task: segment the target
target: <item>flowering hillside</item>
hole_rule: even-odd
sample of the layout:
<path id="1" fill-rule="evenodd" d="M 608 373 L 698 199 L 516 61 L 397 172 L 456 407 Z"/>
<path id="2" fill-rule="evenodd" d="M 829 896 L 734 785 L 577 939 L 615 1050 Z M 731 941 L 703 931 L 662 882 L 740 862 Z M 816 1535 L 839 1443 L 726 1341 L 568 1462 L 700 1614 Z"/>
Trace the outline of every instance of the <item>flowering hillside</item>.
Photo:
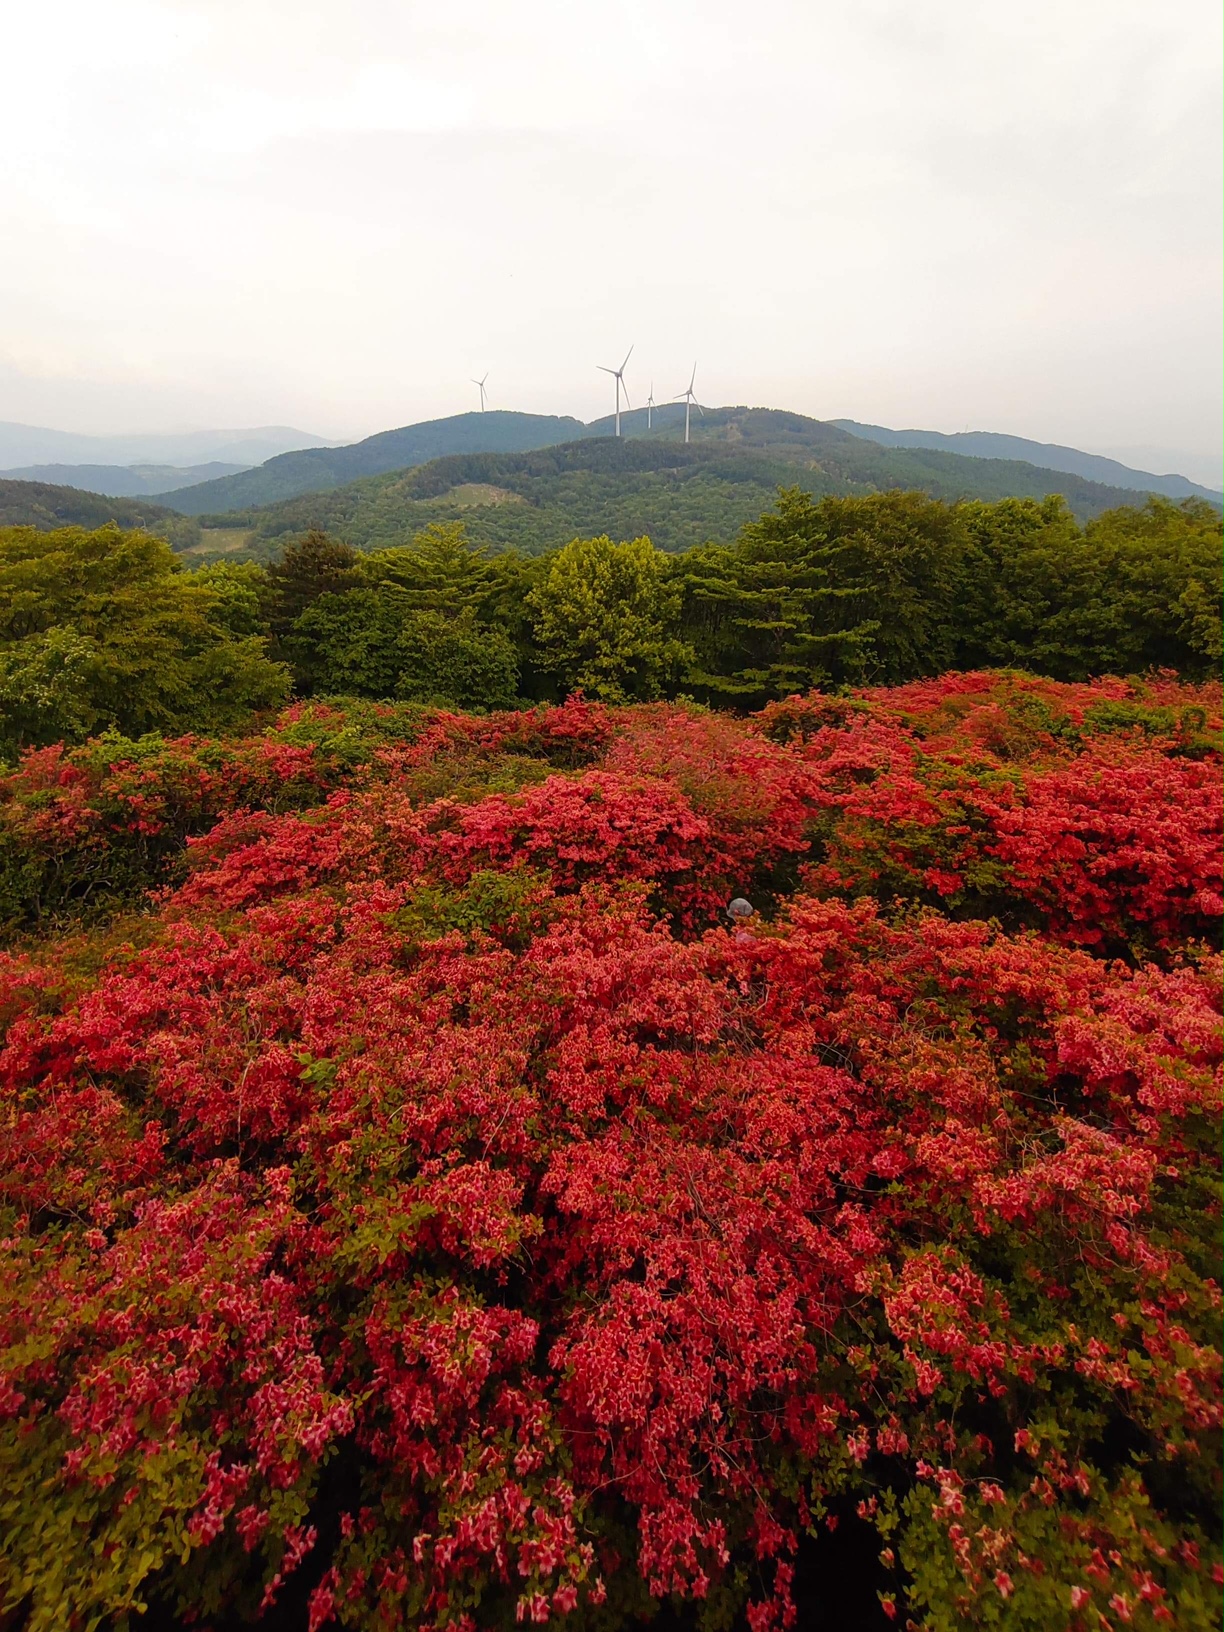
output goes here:
<path id="1" fill-rule="evenodd" d="M 0 1627 L 51 1629 L 165 1625 L 468 1629 L 546 1623 L 603 1632 L 642 1623 L 664 1599 L 673 1625 L 1047 1629 L 1219 1626 L 1220 687 L 980 673 L 843 696 L 796 696 L 745 720 L 675 704 L 558 706 L 474 717 L 405 705 L 299 703 L 262 734 L 236 739 L 116 739 L 32 751 L 0 783 L 0 1013 Z M 725 904 L 743 895 L 757 912 L 732 923 Z"/>

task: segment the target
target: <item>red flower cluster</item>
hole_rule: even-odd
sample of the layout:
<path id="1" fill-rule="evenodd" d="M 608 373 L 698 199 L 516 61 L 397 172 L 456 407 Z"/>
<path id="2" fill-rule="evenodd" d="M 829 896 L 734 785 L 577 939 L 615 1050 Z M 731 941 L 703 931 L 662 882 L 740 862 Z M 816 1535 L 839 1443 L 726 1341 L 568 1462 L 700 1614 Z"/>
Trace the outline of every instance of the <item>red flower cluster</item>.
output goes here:
<path id="1" fill-rule="evenodd" d="M 4 963 L 0 1065 L 0 1607 L 25 1606 L 31 1629 L 84 1625 L 158 1602 L 204 1626 L 221 1611 L 257 1614 L 304 1584 L 311 1629 L 544 1624 L 593 1607 L 629 1623 L 668 1593 L 742 1610 L 754 1632 L 792 1624 L 809 1535 L 854 1511 L 881 1531 L 880 1612 L 931 1626 L 1204 1628 L 1219 1617 L 1214 1483 L 1221 1416 L 1216 1267 L 1221 965 L 1202 937 L 1218 926 L 1219 778 L 1208 697 L 969 676 L 850 699 L 797 699 L 748 722 L 668 707 L 417 721 L 409 739 L 359 721 L 360 752 L 293 743 L 298 809 L 236 793 L 127 943 L 113 933 L 64 980 L 65 941 L 40 942 Z M 229 747 L 170 745 L 173 760 L 258 764 L 275 736 Z M 762 909 L 754 935 L 720 926 L 719 906 L 743 891 Z M 53 755 L 18 773 L 53 790 L 78 786 Z"/>

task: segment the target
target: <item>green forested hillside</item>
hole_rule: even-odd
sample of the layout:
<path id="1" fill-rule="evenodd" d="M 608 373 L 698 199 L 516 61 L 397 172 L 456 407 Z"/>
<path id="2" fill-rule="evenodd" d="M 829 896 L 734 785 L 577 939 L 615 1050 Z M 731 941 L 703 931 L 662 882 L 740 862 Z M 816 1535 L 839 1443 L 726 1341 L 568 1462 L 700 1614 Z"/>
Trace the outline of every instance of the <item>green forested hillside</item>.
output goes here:
<path id="1" fill-rule="evenodd" d="M 726 544 L 711 542 L 668 554 L 643 537 L 575 536 L 549 552 L 485 551 L 455 522 L 425 527 L 408 541 L 363 551 L 317 530 L 287 541 L 265 564 L 227 560 L 196 566 L 143 530 L 0 528 L 0 763 L 24 747 L 78 739 L 108 728 L 128 733 L 222 729 L 281 698 L 291 683 L 303 694 L 491 708 L 582 693 L 613 702 L 685 695 L 710 705 L 752 708 L 818 686 L 901 682 L 951 669 L 1023 668 L 1064 681 L 1171 670 L 1199 680 L 1218 672 L 1220 656 L 1220 512 L 1198 499 L 1117 508 L 1081 526 L 1059 498 L 951 504 L 900 491 L 813 499 L 794 486 Z M 651 450 L 631 443 L 618 454 L 643 466 Z"/>
<path id="2" fill-rule="evenodd" d="M 542 554 L 580 535 L 649 536 L 664 550 L 679 550 L 711 538 L 727 539 L 771 502 L 778 484 L 796 478 L 796 472 L 784 463 L 675 447 L 607 441 L 566 444 L 526 455 L 471 455 L 439 460 L 409 471 L 369 478 L 325 494 L 311 494 L 244 515 L 204 517 L 201 548 L 206 553 L 215 537 L 227 554 L 240 544 L 242 553 L 265 559 L 289 537 L 317 526 L 363 549 L 394 545 L 431 522 L 463 520 L 473 540 L 495 549 L 516 548 L 528 554 Z M 811 484 L 825 489 L 816 472 L 810 472 Z"/>
<path id="3" fill-rule="evenodd" d="M 1041 443 L 1022 437 L 987 431 L 967 431 L 948 434 L 917 429 L 900 430 L 843 419 L 832 422 L 858 436 L 890 448 L 923 448 L 989 459 L 1027 462 L 1042 468 L 1074 473 L 1094 481 L 1142 492 L 1152 492 L 1177 499 L 1194 496 L 1219 505 L 1222 493 L 1177 474 L 1160 474 L 1131 468 L 1117 460 L 1057 444 Z"/>
<path id="4" fill-rule="evenodd" d="M 665 451 L 683 449 L 684 410 L 669 404 L 651 414 L 639 409 L 622 415 L 623 442 L 643 442 L 663 451 L 648 466 L 612 464 L 607 453 L 590 454 L 592 475 L 662 471 L 707 456 L 736 463 L 730 482 L 757 481 L 771 490 L 778 480 L 800 480 L 821 493 L 917 488 L 941 498 L 1041 497 L 1059 491 L 1082 517 L 1122 501 L 1128 489 L 1105 487 L 1075 474 L 1041 469 L 1019 460 L 978 458 L 926 449 L 887 448 L 822 421 L 782 410 L 736 407 L 693 413 L 689 454 Z M 612 442 L 612 419 L 590 422 L 539 415 L 488 412 L 456 416 L 383 433 L 347 447 L 286 453 L 253 470 L 159 496 L 177 510 L 195 516 L 230 515 L 344 488 L 363 478 L 402 476 L 407 470 L 454 456 L 514 455 L 590 441 Z M 589 513 L 597 530 L 622 526 L 594 493 L 579 495 L 567 488 L 559 503 L 564 514 Z M 678 529 L 666 547 L 676 548 L 703 535 L 698 517 L 686 520 L 665 500 L 666 526 Z M 522 543 L 524 523 L 501 518 L 488 524 L 487 541 Z M 721 520 L 713 536 L 731 536 L 748 512 L 731 505 L 724 519 L 716 501 L 712 507 Z M 347 499 L 339 508 L 309 506 L 307 526 L 350 513 Z M 633 482 L 619 497 L 637 514 L 639 495 Z M 536 467 L 500 466 L 504 477 L 531 476 Z M 582 466 L 584 455 L 563 454 L 567 473 Z M 453 485 L 487 482 L 485 475 L 458 475 Z M 653 501 L 661 482 L 656 479 L 646 483 Z M 775 474 L 758 467 L 761 459 L 774 464 Z M 521 496 L 541 508 L 541 499 L 523 492 Z M 368 504 L 357 505 L 366 526 Z M 412 514 L 411 523 L 435 518 Z M 379 529 L 386 520 L 379 500 Z M 681 485 L 698 479 L 689 472 Z M 687 519 L 688 502 L 678 505 Z M 703 497 L 698 509 L 711 509 Z"/>
<path id="5" fill-rule="evenodd" d="M 887 446 L 841 429 L 840 425 L 781 410 L 739 407 L 711 409 L 691 417 L 691 436 L 695 446 L 719 445 L 748 456 L 762 454 L 796 468 L 818 467 L 843 492 L 860 486 L 871 490 L 910 489 L 953 501 L 964 498 L 992 501 L 1006 497 L 1044 497 L 1057 491 L 1083 519 L 1120 503 L 1135 503 L 1135 493 L 1148 491 L 1135 472 L 1128 472 L 1124 483 L 1044 464 L 1028 451 L 997 450 L 1001 456 L 984 457 L 985 445 L 957 451 L 937 447 Z M 666 439 L 683 435 L 683 410 L 671 405 L 654 413 L 654 433 L 645 433 L 645 412 L 622 416 L 623 431 L 632 437 L 643 433 Z M 1167 496 L 1190 496 L 1188 489 Z M 611 422 L 599 422 L 608 435 Z M 1214 498 L 1205 489 L 1199 496 Z"/>
<path id="6" fill-rule="evenodd" d="M 582 422 L 570 417 L 493 411 L 447 417 L 380 433 L 348 446 L 313 448 L 282 454 L 249 471 L 173 491 L 173 506 L 185 514 L 198 515 L 264 505 L 305 493 L 325 491 L 362 477 L 409 468 L 444 455 L 470 452 L 521 452 L 585 434 Z"/>
<path id="7" fill-rule="evenodd" d="M 909 489 L 946 501 L 1063 496 L 1081 522 L 1135 498 L 1134 493 L 1021 462 L 963 457 L 934 450 L 887 448 L 803 415 L 763 409 L 718 409 L 693 418 L 691 445 L 683 444 L 683 413 L 672 406 L 655 412 L 649 433 L 644 411 L 624 415 L 622 440 L 601 433 L 609 426 L 526 415 L 474 414 L 385 434 L 349 448 L 290 453 L 257 469 L 171 495 L 175 507 L 145 499 L 135 501 L 31 482 L 0 482 L 0 523 L 50 528 L 59 525 L 151 527 L 195 559 L 270 559 L 287 539 L 317 527 L 362 549 L 395 546 L 432 523 L 463 520 L 474 543 L 538 556 L 579 536 L 650 537 L 659 548 L 675 553 L 709 541 L 729 543 L 744 525 L 771 504 L 779 486 L 797 485 L 818 497 Z M 177 511 L 206 493 L 233 498 L 229 483 L 282 478 L 290 488 L 307 479 L 325 490 L 293 493 L 273 503 L 188 516 Z M 499 436 L 519 447 L 427 458 L 428 446 Z M 577 426 L 580 438 L 524 450 L 522 442 L 551 436 Z M 395 459 L 396 469 L 369 469 Z M 361 473 L 341 482 L 345 469 Z"/>
<path id="8" fill-rule="evenodd" d="M 711 412 L 699 438 L 687 447 L 668 428 L 651 437 L 592 438 L 526 453 L 453 456 L 243 513 L 204 516 L 200 552 L 269 558 L 286 538 L 318 527 L 365 550 L 398 544 L 429 523 L 463 520 L 472 540 L 492 548 L 516 548 L 533 555 L 559 547 L 576 536 L 650 537 L 662 550 L 679 551 L 710 540 L 728 542 L 772 501 L 779 485 L 798 485 L 817 496 L 906 489 L 948 500 L 1063 495 L 1081 520 L 1128 501 L 1134 495 L 1021 464 L 881 448 L 802 416 L 761 410 Z"/>
<path id="9" fill-rule="evenodd" d="M 0 479 L 0 527 L 24 526 L 47 530 L 68 526 L 96 528 L 113 521 L 122 529 L 145 528 L 165 536 L 179 549 L 189 548 L 199 542 L 199 524 L 152 500 L 102 495 L 72 487 L 29 481 Z"/>

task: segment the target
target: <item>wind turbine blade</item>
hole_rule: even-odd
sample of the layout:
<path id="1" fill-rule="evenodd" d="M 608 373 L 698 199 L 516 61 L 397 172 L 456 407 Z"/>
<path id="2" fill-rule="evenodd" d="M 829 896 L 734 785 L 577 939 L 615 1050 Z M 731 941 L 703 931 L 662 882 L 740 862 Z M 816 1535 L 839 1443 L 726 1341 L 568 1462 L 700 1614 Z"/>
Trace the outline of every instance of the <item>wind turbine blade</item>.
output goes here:
<path id="1" fill-rule="evenodd" d="M 608 373 L 611 375 L 615 376 L 619 373 L 616 369 L 610 368 L 603 365 L 596 365 L 598 370 Z"/>
<path id="2" fill-rule="evenodd" d="M 695 381 L 696 363 L 695 361 L 693 368 L 689 386 L 689 392 L 692 392 Z"/>
<path id="3" fill-rule="evenodd" d="M 622 373 L 628 362 L 634 348 L 632 344 L 621 365 L 621 371 Z"/>
<path id="4" fill-rule="evenodd" d="M 627 388 L 624 384 L 623 378 L 621 381 L 621 386 L 624 393 L 626 406 L 630 406 Z"/>
<path id="5" fill-rule="evenodd" d="M 705 418 L 704 411 L 701 406 L 699 402 L 698 403 L 694 397 L 694 405 L 697 406 L 700 415 Z"/>

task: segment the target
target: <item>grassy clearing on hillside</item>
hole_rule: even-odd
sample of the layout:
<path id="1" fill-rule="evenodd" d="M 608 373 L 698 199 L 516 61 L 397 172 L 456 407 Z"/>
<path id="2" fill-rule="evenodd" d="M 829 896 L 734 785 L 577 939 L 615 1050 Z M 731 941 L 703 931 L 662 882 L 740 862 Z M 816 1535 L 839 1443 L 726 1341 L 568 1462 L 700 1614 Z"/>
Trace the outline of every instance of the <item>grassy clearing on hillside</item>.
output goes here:
<path id="1" fill-rule="evenodd" d="M 248 553 L 254 537 L 250 528 L 240 527 L 225 528 L 219 527 L 201 527 L 199 544 L 179 553 L 186 555 L 208 557 L 231 555 L 237 552 Z"/>

